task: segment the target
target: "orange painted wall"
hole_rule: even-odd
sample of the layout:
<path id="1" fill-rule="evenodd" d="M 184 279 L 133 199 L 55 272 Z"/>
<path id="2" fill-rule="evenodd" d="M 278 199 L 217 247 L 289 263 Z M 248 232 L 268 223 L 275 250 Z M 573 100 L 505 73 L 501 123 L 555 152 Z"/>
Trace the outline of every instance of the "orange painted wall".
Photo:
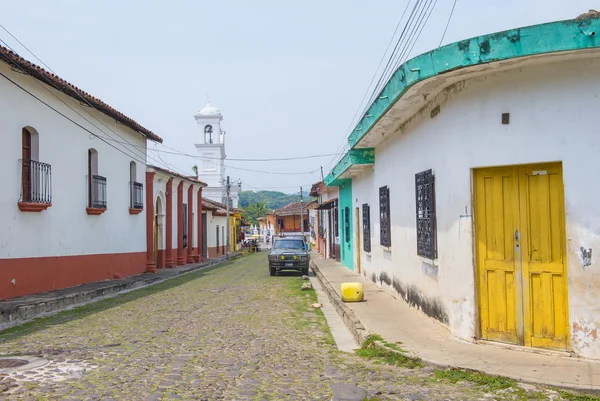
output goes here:
<path id="1" fill-rule="evenodd" d="M 146 269 L 146 252 L 139 252 L 135 253 L 107 254 L 54 257 L 0 259 L 0 299 L 4 299 L 61 289 L 87 283 L 129 276 L 143 273 Z M 15 278 L 15 284 L 10 283 Z"/>
<path id="2" fill-rule="evenodd" d="M 301 217 L 300 215 L 292 216 L 294 215 L 290 215 L 286 216 L 278 216 L 277 219 L 283 219 L 283 225 L 284 223 L 283 230 L 286 231 L 291 230 L 295 230 L 299 231 L 301 227 Z M 308 221 L 308 216 L 309 215 L 305 214 L 305 221 Z M 309 231 L 308 227 L 305 227 L 305 231 Z"/>
<path id="3" fill-rule="evenodd" d="M 275 225 L 274 215 L 272 214 L 267 214 L 266 216 L 267 228 L 270 229 L 274 229 Z"/>

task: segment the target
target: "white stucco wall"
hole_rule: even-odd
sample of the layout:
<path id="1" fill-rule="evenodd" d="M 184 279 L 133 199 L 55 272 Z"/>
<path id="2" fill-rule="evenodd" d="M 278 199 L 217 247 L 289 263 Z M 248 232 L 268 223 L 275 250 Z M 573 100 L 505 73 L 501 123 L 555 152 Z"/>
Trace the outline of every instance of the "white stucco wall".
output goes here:
<path id="1" fill-rule="evenodd" d="M 371 209 L 372 250 L 368 255 L 361 249 L 361 265 L 367 276 L 384 272 L 407 286 L 413 286 L 430 302 L 437 302 L 447 313 L 449 327 L 454 335 L 466 339 L 473 339 L 478 324 L 473 255 L 472 217 L 472 204 L 471 169 L 476 167 L 562 161 L 565 192 L 569 310 L 572 350 L 585 357 L 600 358 L 600 341 L 597 337 L 600 318 L 600 307 L 597 296 L 600 290 L 600 259 L 594 256 L 600 249 L 600 215 L 598 207 L 600 184 L 596 174 L 600 171 L 600 142 L 598 134 L 597 111 L 600 105 L 600 60 L 564 62 L 513 71 L 460 83 L 454 89 L 441 93 L 421 115 L 377 147 L 373 170 L 353 179 L 353 200 L 355 208 L 369 202 Z M 415 173 L 432 168 L 436 178 L 436 194 L 438 249 L 439 258 L 434 264 L 417 256 L 415 210 Z M 386 251 L 379 244 L 379 213 L 378 188 L 385 185 L 390 187 L 392 236 L 392 251 Z M 580 246 L 593 251 L 592 265 L 584 266 L 579 252 Z M 501 125 L 501 113 L 510 112 L 510 125 Z M 438 104 L 442 111 L 432 120 L 429 111 Z M 396 290 L 383 284 L 391 293 Z"/>
<path id="2" fill-rule="evenodd" d="M 135 158 L 115 150 L 111 145 L 134 155 L 136 159 L 145 160 L 146 139 L 139 134 L 89 107 L 80 107 L 78 102 L 52 89 L 48 93 L 34 78 L 14 72 L 5 63 L 0 63 L 0 71 L 24 88 L 86 128 L 103 137 L 109 136 L 123 143 L 115 134 L 88 115 L 87 111 L 135 146 L 122 145 L 113 140 L 105 142 L 93 136 L 35 99 L 5 79 L 0 76 L 0 132 L 2 132 L 3 144 L 0 148 L 0 160 L 5 187 L 0 193 L 0 258 L 16 258 L 138 252 L 145 252 L 145 211 L 137 215 L 130 215 L 128 210 L 130 201 L 129 183 L 130 179 L 130 162 Z M 26 126 L 31 126 L 39 132 L 39 161 L 50 164 L 52 171 L 52 207 L 40 213 L 22 212 L 16 207 L 20 192 L 21 176 L 19 160 L 22 156 L 22 129 Z M 100 216 L 91 216 L 86 214 L 87 194 L 87 168 L 89 147 L 98 151 L 98 174 L 107 178 L 107 211 Z M 145 185 L 145 165 L 137 160 L 137 181 Z M 58 100 L 52 93 L 106 132 L 101 132 Z"/>
<path id="3" fill-rule="evenodd" d="M 227 218 L 224 216 L 214 216 L 212 211 L 207 211 L 207 237 L 208 257 L 212 258 L 216 256 L 211 254 L 210 248 L 213 248 L 217 246 L 216 231 L 216 226 L 219 225 L 219 247 L 224 245 L 222 233 L 221 232 L 223 226 L 226 231 Z"/>

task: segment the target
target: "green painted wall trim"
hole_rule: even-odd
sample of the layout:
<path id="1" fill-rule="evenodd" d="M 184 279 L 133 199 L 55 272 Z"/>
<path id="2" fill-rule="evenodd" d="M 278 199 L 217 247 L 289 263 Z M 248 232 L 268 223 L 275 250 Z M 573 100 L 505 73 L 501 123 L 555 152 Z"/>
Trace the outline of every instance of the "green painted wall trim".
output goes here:
<path id="1" fill-rule="evenodd" d="M 561 21 L 526 27 L 476 37 L 453 43 L 418 56 L 406 62 L 395 72 L 379 95 L 369 108 L 348 138 L 349 145 L 352 150 L 377 122 L 402 96 L 410 87 L 419 82 L 454 70 L 497 61 L 542 54 L 595 48 L 600 47 L 600 40 L 595 40 L 600 34 L 600 18 L 589 18 L 589 19 Z"/>
<path id="2" fill-rule="evenodd" d="M 343 179 L 339 177 L 349 168 L 353 165 L 365 165 L 374 164 L 375 160 L 375 153 L 373 148 L 363 148 L 361 149 L 352 149 L 346 153 L 343 157 L 325 178 L 324 182 L 326 186 L 339 186 Z"/>
<path id="3" fill-rule="evenodd" d="M 352 197 L 352 179 L 342 179 L 339 188 L 339 206 L 340 238 L 340 259 L 343 265 L 352 270 L 354 270 L 354 261 L 353 222 Z M 348 225 L 347 230 L 346 229 L 346 224 Z"/>

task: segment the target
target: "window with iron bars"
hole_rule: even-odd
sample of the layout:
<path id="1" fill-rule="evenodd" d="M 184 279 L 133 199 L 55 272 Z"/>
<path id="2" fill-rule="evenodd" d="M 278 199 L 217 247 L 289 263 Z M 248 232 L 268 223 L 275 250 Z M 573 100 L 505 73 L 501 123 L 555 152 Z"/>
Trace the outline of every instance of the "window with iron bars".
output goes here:
<path id="1" fill-rule="evenodd" d="M 363 248 L 365 252 L 371 252 L 371 243 L 370 220 L 370 206 L 367 204 L 362 204 L 362 211 L 363 233 Z"/>
<path id="2" fill-rule="evenodd" d="M 350 242 L 350 218 L 349 207 L 345 207 L 344 210 L 344 226 L 345 242 L 348 243 Z"/>
<path id="3" fill-rule="evenodd" d="M 435 178 L 431 169 L 415 174 L 415 181 L 416 205 L 417 248 L 417 254 L 422 257 L 433 259 L 437 259 L 437 237 L 435 199 Z"/>
<path id="4" fill-rule="evenodd" d="M 379 196 L 380 218 L 380 243 L 382 246 L 389 247 L 391 246 L 390 223 L 390 199 L 389 189 L 387 186 L 379 187 Z"/>

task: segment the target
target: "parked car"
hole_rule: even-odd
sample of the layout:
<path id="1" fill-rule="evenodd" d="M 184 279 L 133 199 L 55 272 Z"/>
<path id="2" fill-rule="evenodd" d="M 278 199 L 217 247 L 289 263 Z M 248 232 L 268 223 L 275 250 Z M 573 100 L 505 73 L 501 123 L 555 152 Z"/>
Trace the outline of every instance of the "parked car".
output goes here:
<path id="1" fill-rule="evenodd" d="M 284 270 L 293 270 L 301 272 L 304 275 L 308 275 L 309 269 L 310 256 L 307 249 L 307 245 L 302 236 L 274 236 L 270 253 L 268 257 L 270 275 L 273 276 L 278 272 Z"/>

